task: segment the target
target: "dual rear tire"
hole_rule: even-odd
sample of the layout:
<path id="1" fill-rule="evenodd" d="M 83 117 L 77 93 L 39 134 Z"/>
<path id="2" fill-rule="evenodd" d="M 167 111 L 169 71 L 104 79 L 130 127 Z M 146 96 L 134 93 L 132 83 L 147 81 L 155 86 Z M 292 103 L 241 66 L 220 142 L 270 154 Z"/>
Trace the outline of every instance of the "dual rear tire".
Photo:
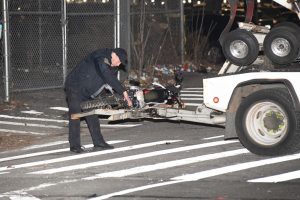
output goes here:
<path id="1" fill-rule="evenodd" d="M 288 64 L 294 62 L 299 57 L 300 47 L 300 27 L 294 23 L 288 22 L 284 22 L 279 24 L 271 30 L 266 36 L 263 42 L 263 49 L 266 56 L 271 62 L 275 64 L 282 65 Z M 245 66 L 250 65 L 257 59 L 260 50 L 258 41 L 252 32 L 245 30 L 241 29 L 237 29 L 228 33 L 225 37 L 222 44 L 222 48 L 225 58 L 235 65 L 240 66 Z"/>
<path id="2" fill-rule="evenodd" d="M 241 29 L 237 29 L 230 32 L 226 35 L 223 43 L 222 44 L 222 48 L 225 58 L 226 58 L 232 63 L 238 66 L 244 66 L 252 64 L 256 59 L 258 57 L 259 51 L 259 45 L 257 40 L 253 33 L 249 31 Z"/>

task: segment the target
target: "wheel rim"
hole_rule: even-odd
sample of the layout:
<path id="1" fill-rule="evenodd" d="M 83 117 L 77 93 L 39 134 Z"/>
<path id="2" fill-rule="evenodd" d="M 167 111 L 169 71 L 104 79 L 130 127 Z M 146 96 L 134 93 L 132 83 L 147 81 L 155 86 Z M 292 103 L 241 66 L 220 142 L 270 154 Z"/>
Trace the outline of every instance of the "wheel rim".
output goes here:
<path id="1" fill-rule="evenodd" d="M 273 53 L 277 56 L 282 57 L 286 56 L 290 53 L 291 49 L 291 47 L 289 41 L 283 38 L 278 38 L 274 40 L 271 44 L 271 48 Z"/>
<path id="2" fill-rule="evenodd" d="M 276 104 L 272 102 L 262 102 L 256 104 L 251 107 L 247 113 L 245 124 L 249 137 L 255 142 L 261 145 L 265 146 L 269 146 L 276 145 L 286 137 L 288 132 L 288 119 L 287 115 L 281 107 Z"/>
<path id="3" fill-rule="evenodd" d="M 241 58 L 239 59 L 245 58 L 248 54 L 248 50 L 249 52 L 248 46 L 244 41 L 240 40 L 237 40 L 233 41 L 230 45 L 230 51 L 233 56 L 237 58 Z"/>

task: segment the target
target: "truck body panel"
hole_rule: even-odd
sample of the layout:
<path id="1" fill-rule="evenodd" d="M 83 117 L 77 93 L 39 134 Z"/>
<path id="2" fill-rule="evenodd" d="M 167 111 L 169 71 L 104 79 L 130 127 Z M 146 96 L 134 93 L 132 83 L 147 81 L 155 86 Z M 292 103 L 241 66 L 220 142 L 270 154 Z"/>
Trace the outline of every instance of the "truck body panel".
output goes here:
<path id="1" fill-rule="evenodd" d="M 273 84 L 279 80 L 283 82 L 288 82 L 294 86 L 300 84 L 299 76 L 300 78 L 300 72 L 250 72 L 252 73 L 234 74 L 230 74 L 211 78 L 207 78 L 203 80 L 203 94 L 204 104 L 208 107 L 219 111 L 226 112 L 228 108 L 230 100 L 232 97 L 234 91 L 237 87 L 245 82 L 249 81 L 254 82 L 264 82 L 260 80 L 268 80 L 270 81 L 269 85 L 273 80 Z M 297 97 L 300 97 L 300 87 L 293 87 Z M 217 97 L 220 100 L 216 104 L 213 99 Z"/>

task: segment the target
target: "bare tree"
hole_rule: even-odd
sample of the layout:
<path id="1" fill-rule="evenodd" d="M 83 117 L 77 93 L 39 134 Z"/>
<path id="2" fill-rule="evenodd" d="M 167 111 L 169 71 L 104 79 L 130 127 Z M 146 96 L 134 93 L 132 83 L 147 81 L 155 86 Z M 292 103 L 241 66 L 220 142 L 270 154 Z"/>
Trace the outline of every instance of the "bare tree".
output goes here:
<path id="1" fill-rule="evenodd" d="M 164 13 L 159 15 L 156 14 L 146 13 L 146 4 L 148 1 L 144 0 L 140 0 L 140 2 L 138 14 L 139 18 L 136 24 L 133 21 L 133 25 L 138 28 L 133 28 L 131 34 L 132 46 L 134 58 L 134 61 L 138 70 L 138 80 L 142 75 L 143 71 L 152 71 L 148 68 L 158 64 L 159 60 L 166 49 L 166 44 L 170 47 L 166 50 L 171 51 L 176 55 L 176 46 L 172 35 L 168 10 L 168 7 L 165 3 L 164 7 L 165 11 Z"/>
<path id="2" fill-rule="evenodd" d="M 217 25 L 217 23 L 213 21 L 210 23 L 206 33 L 204 33 L 204 24 L 206 7 L 204 5 L 202 9 L 202 10 L 197 12 L 196 20 L 195 25 L 196 23 L 196 29 L 195 31 L 192 27 L 191 33 L 187 34 L 190 36 L 187 39 L 189 40 L 187 44 L 188 44 L 188 48 L 191 49 L 190 54 L 190 58 L 193 63 L 197 65 L 200 65 L 202 58 L 203 60 L 203 55 L 206 47 L 209 43 L 209 38 L 211 34 Z"/>
<path id="3" fill-rule="evenodd" d="M 133 37 L 133 33 L 131 33 L 132 41 L 134 41 L 133 44 L 133 50 L 137 61 L 138 67 L 138 79 L 140 79 L 145 63 L 145 49 L 147 45 L 151 29 L 152 23 L 148 24 L 148 27 L 146 27 L 146 22 L 145 24 L 146 19 L 145 2 L 145 0 L 141 0 L 140 3 L 140 12 L 139 29 L 137 35 L 137 39 L 134 39 Z"/>

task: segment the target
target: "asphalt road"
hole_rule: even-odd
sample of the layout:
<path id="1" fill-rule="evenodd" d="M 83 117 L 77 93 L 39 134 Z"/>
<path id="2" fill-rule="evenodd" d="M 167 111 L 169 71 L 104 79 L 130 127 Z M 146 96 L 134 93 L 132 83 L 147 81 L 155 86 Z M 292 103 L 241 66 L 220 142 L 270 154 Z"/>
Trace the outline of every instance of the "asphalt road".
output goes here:
<path id="1" fill-rule="evenodd" d="M 166 121 L 153 121 L 149 120 L 114 123 L 108 123 L 106 119 L 101 119 L 103 134 L 107 141 L 114 145 L 116 149 L 79 154 L 70 153 L 67 141 L 67 129 L 65 119 L 58 117 L 63 115 L 63 109 L 57 109 L 54 115 L 45 113 L 36 109 L 25 113 L 21 109 L 12 113 L 4 113 L 0 115 L 1 129 L 9 130 L 21 134 L 23 130 L 28 134 L 40 134 L 41 139 L 34 145 L 12 151 L 0 153 L 0 199 L 110 199 L 131 200 L 135 199 L 150 200 L 165 199 L 184 200 L 196 199 L 221 200 L 275 200 L 300 199 L 300 173 L 299 168 L 300 160 L 300 153 L 278 157 L 270 157 L 258 156 L 248 152 L 237 140 L 224 141 L 223 136 L 224 132 L 223 128 L 190 123 L 181 123 Z M 186 101 L 195 105 L 201 102 L 201 92 L 201 85 L 186 83 L 185 95 Z M 83 123 L 82 130 L 82 144 L 88 148 L 91 142 L 87 129 Z M 193 79 L 194 83 L 198 81 Z"/>

